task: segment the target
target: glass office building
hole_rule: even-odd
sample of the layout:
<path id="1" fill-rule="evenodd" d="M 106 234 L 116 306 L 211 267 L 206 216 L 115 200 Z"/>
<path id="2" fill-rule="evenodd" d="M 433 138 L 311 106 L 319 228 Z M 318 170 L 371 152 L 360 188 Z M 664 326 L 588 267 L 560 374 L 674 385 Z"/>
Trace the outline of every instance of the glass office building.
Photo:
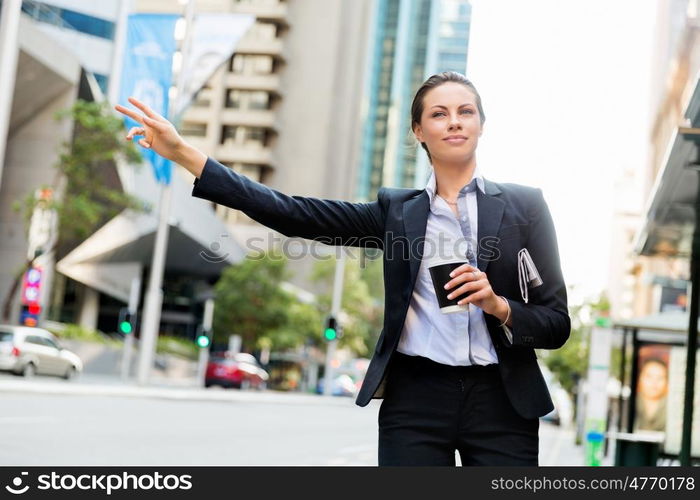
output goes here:
<path id="1" fill-rule="evenodd" d="M 416 143 L 410 128 L 410 109 L 413 95 L 422 83 L 432 74 L 444 71 L 457 71 L 466 75 L 471 6 L 468 0 L 377 0 L 373 20 L 373 41 L 369 58 L 370 69 L 365 86 L 366 90 L 361 161 L 356 197 L 361 200 L 373 200 L 380 186 L 405 187 L 424 187 L 429 167 L 426 156 Z"/>

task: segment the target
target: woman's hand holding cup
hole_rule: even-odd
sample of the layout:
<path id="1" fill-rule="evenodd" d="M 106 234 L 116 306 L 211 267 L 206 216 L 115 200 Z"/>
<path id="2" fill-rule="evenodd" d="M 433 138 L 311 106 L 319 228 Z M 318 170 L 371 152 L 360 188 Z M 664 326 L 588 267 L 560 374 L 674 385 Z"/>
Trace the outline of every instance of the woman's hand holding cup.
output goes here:
<path id="1" fill-rule="evenodd" d="M 486 273 L 480 271 L 475 267 L 465 263 L 454 269 L 450 274 L 451 279 L 444 285 L 445 290 L 450 290 L 447 298 L 454 299 L 468 293 L 468 296 L 462 298 L 456 302 L 460 305 L 469 304 L 473 304 L 480 308 L 486 313 L 495 315 L 502 307 L 502 302 L 492 289 Z"/>

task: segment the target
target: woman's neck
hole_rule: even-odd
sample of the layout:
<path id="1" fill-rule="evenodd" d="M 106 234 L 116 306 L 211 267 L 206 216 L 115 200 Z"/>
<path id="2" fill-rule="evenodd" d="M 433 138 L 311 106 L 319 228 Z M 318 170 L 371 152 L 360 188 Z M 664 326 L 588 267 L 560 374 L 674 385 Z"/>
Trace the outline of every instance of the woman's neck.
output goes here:
<path id="1" fill-rule="evenodd" d="M 467 165 L 445 164 L 434 163 L 433 168 L 435 173 L 436 183 L 436 191 L 437 195 L 448 201 L 452 202 L 456 201 L 460 190 L 472 180 L 476 167 L 476 161 L 470 161 Z"/>

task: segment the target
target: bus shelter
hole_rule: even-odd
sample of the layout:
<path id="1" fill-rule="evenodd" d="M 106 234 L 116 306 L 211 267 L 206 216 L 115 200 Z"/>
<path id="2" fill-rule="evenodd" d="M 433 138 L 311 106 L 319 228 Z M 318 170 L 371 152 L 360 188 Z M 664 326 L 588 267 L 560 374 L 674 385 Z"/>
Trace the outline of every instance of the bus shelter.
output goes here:
<path id="1" fill-rule="evenodd" d="M 613 331 L 622 334 L 620 363 L 621 385 L 630 387 L 629 398 L 624 398 L 621 391 L 617 401 L 617 432 L 610 436 L 616 440 L 615 465 L 655 465 L 660 458 L 671 462 L 679 458 L 681 453 L 686 386 L 688 313 L 674 311 L 625 320 L 612 322 Z M 691 451 L 691 462 L 700 463 L 700 411 L 696 398 Z M 695 381 L 696 387 L 700 378 L 696 374 Z"/>

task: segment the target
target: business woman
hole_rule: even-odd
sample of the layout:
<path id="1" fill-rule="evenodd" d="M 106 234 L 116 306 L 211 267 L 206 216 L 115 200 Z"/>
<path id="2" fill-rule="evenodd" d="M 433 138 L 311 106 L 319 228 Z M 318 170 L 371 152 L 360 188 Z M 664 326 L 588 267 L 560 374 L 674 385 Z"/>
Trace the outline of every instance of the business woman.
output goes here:
<path id="1" fill-rule="evenodd" d="M 431 161 L 431 174 L 425 189 L 381 188 L 373 202 L 361 203 L 286 195 L 238 174 L 183 141 L 171 123 L 135 99 L 129 100 L 140 112 L 116 105 L 116 109 L 141 124 L 128 131 L 127 140 L 142 136 L 137 143 L 183 166 L 195 175 L 193 195 L 239 210 L 282 234 L 318 240 L 336 245 L 382 248 L 385 282 L 385 322 L 356 402 L 365 407 L 371 399 L 382 399 L 378 417 L 379 465 L 455 465 L 456 449 L 463 465 L 538 465 L 538 418 L 554 409 L 533 349 L 557 349 L 565 343 L 570 332 L 566 287 L 561 273 L 555 228 L 541 189 L 508 183 L 496 183 L 484 178 L 477 165 L 476 151 L 486 117 L 476 87 L 460 73 L 448 72 L 431 76 L 416 93 L 412 107 L 412 131 Z M 426 263 L 440 251 L 441 242 L 458 240 L 465 243 L 464 261 L 446 285 L 468 310 L 447 315 L 440 311 Z M 525 250 L 542 278 L 540 286 L 522 288 L 518 265 Z"/>

